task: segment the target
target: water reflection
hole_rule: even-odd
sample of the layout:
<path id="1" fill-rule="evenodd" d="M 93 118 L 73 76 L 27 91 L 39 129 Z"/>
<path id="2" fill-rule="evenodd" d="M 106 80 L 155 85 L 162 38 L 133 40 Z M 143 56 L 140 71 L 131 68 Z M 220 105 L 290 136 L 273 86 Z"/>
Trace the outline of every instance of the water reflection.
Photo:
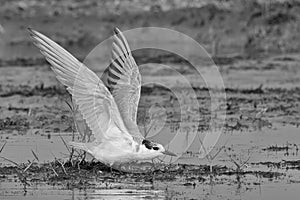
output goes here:
<path id="1" fill-rule="evenodd" d="M 164 192 L 160 190 L 141 190 L 121 189 L 100 189 L 86 190 L 82 190 L 78 191 L 77 189 L 73 189 L 72 192 L 72 200 L 90 200 L 107 199 L 111 200 L 128 199 L 164 199 L 166 198 Z"/>

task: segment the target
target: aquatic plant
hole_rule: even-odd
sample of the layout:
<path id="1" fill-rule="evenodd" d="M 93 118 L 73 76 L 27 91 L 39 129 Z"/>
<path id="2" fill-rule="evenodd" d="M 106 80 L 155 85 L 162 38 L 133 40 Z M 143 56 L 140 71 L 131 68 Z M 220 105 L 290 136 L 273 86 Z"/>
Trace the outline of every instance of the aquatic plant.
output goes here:
<path id="1" fill-rule="evenodd" d="M 13 164 L 17 168 L 14 168 L 16 174 L 20 182 L 21 182 L 23 186 L 24 196 L 27 192 L 27 186 L 31 186 L 30 185 L 28 181 L 28 176 L 31 175 L 27 173 L 28 169 L 33 165 L 35 160 L 39 161 L 37 154 L 32 150 L 31 149 L 32 155 L 33 153 L 34 159 L 32 160 L 28 160 L 28 163 L 20 164 L 17 163 L 12 160 L 5 157 L 1 156 L 0 157 L 1 158 L 6 161 Z M 2 147 L 1 146 L 0 153 L 1 153 L 5 146 L 7 142 L 6 141 Z"/>

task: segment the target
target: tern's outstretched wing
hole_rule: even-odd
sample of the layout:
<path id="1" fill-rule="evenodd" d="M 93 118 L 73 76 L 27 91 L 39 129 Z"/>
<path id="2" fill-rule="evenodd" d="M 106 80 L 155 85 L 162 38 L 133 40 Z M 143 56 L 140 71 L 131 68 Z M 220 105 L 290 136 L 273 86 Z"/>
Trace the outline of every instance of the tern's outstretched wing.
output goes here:
<path id="1" fill-rule="evenodd" d="M 138 67 L 132 55 L 128 44 L 124 36 L 119 29 L 115 28 L 114 30 L 115 34 L 113 38 L 112 53 L 112 57 L 111 64 L 109 68 L 108 72 L 104 78 L 108 79 L 104 81 L 111 90 L 113 96 L 118 107 L 123 120 L 125 125 L 129 132 L 137 142 L 141 142 L 144 138 L 139 131 L 136 123 L 137 111 L 140 96 L 141 86 L 141 78 Z"/>
<path id="2" fill-rule="evenodd" d="M 29 29 L 30 33 L 35 45 L 39 48 L 41 52 L 46 58 L 48 62 L 52 65 L 52 69 L 55 73 L 58 80 L 67 87 L 67 89 L 71 94 L 83 117 L 96 138 L 99 142 L 117 137 L 124 137 L 132 141 L 132 136 L 128 132 L 122 120 L 116 104 L 111 94 L 106 87 L 98 77 L 98 76 L 89 69 L 82 63 L 80 62 L 68 52 L 56 43 L 39 32 Z M 109 127 L 113 123 L 120 129 L 123 134 L 117 136 L 112 134 L 107 131 Z"/>

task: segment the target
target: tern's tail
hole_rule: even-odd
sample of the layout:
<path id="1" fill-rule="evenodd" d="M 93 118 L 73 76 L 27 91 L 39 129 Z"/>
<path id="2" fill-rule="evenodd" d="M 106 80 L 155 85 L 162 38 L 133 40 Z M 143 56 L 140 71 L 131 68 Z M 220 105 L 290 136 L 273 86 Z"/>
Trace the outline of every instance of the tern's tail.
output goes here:
<path id="1" fill-rule="evenodd" d="M 69 145 L 72 147 L 86 151 L 88 151 L 88 148 L 87 148 L 85 143 L 70 142 L 69 141 Z"/>

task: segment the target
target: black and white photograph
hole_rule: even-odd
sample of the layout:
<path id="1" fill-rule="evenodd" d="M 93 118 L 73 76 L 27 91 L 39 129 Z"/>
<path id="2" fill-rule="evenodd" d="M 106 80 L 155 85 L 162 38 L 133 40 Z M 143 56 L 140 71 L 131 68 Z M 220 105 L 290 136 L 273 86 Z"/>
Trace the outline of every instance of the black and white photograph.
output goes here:
<path id="1" fill-rule="evenodd" d="M 96 200 L 158 199 L 211 200 L 299 200 L 300 193 L 300 0 L 70 0 L 0 0 L 0 199 L 7 200 Z"/>

